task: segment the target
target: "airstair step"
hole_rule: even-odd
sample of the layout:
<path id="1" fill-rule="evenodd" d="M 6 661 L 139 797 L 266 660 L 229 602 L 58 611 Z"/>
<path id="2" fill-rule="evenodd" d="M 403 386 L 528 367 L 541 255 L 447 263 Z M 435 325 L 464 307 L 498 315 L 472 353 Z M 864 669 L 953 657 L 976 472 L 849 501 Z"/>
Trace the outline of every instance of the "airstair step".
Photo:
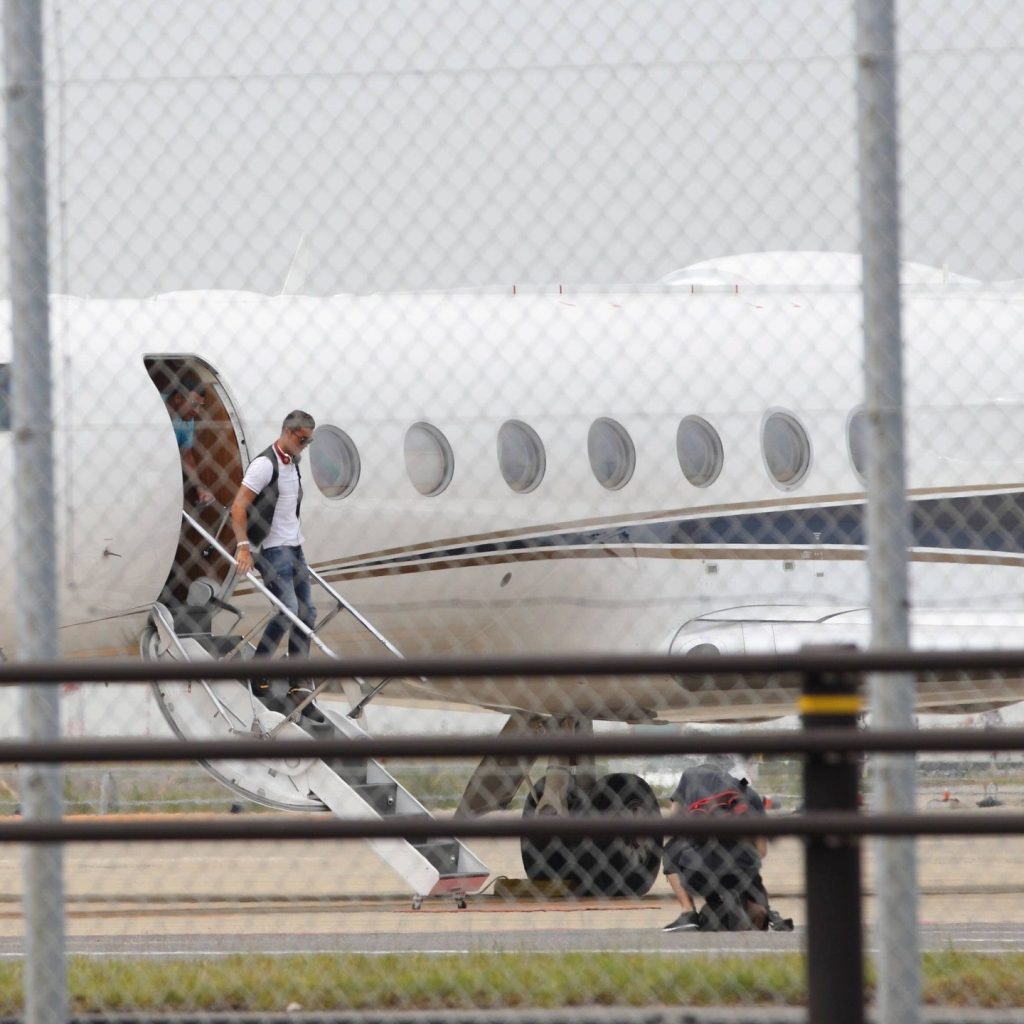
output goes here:
<path id="1" fill-rule="evenodd" d="M 311 744 L 310 756 L 284 770 L 264 762 L 202 762 L 209 772 L 232 789 L 269 806 L 305 812 L 324 808 L 344 819 L 362 819 L 369 816 L 422 815 L 429 819 L 431 813 L 376 761 L 360 757 L 321 759 Z M 155 683 L 160 707 L 175 733 L 183 739 L 248 735 L 255 725 L 265 728 L 250 689 L 243 679 L 204 682 L 201 687 L 178 679 Z M 479 890 L 490 876 L 486 866 L 455 838 L 444 838 L 445 823 L 437 822 L 438 830 L 432 839 L 413 841 L 398 837 L 367 839 L 368 844 L 402 878 L 416 898 L 456 894 Z M 169 608 L 157 601 L 152 607 L 152 634 L 143 635 L 143 654 L 161 661 L 212 661 L 217 651 L 196 636 L 178 636 Z M 327 735 L 362 739 L 367 735 L 353 719 L 325 703 L 320 710 L 325 719 L 321 726 L 285 721 L 274 727 L 273 734 L 290 740 L 305 734 L 316 740 Z"/>
<path id="2" fill-rule="evenodd" d="M 344 781 L 349 785 L 354 787 L 368 784 L 368 760 L 364 758 L 338 758 L 326 761 L 330 768 Z"/>
<path id="3" fill-rule="evenodd" d="M 394 814 L 396 807 L 398 787 L 396 782 L 388 783 L 368 783 L 356 784 L 352 786 L 353 790 L 365 800 L 376 812 L 382 816 Z"/>
<path id="4" fill-rule="evenodd" d="M 459 841 L 452 839 L 436 838 L 438 839 L 416 840 L 411 843 L 427 861 L 440 872 L 442 877 L 452 877 L 458 875 L 460 848 Z"/>

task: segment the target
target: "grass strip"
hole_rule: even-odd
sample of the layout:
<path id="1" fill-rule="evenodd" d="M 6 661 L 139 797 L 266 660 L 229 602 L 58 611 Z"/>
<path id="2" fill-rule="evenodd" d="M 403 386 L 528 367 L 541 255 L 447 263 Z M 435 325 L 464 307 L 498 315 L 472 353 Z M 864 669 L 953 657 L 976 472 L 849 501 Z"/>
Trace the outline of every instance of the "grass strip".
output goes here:
<path id="1" fill-rule="evenodd" d="M 240 955 L 202 961 L 70 957 L 68 994 L 75 1014 L 121 1011 L 280 1011 L 295 1003 L 306 1011 L 536 1008 L 607 1006 L 801 1006 L 807 1001 L 802 954 L 693 956 L 688 954 L 480 953 L 441 955 L 403 954 Z M 1024 954 L 987 955 L 947 952 L 924 955 L 923 966 L 925 1002 L 932 1005 L 999 1008 L 1024 1006 Z M 0 963 L 0 1014 L 19 1014 L 22 1008 L 20 963 Z M 873 993 L 869 967 L 868 994 Z"/>

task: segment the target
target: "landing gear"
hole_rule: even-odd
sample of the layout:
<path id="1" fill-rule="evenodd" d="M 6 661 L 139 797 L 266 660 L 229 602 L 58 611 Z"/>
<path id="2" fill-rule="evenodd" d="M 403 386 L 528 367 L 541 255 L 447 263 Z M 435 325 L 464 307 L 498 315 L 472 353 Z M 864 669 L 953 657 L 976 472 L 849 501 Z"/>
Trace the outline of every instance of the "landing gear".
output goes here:
<path id="1" fill-rule="evenodd" d="M 527 876 L 533 882 L 561 881 L 575 890 L 583 882 L 583 874 L 579 862 L 580 840 L 557 838 L 534 838 L 523 836 L 521 840 L 521 856 Z M 541 778 L 526 797 L 522 817 L 526 819 L 542 816 L 558 816 L 558 811 L 544 800 L 546 778 Z M 574 785 L 567 794 L 568 813 L 575 816 L 582 812 L 581 793 Z"/>
<path id="2" fill-rule="evenodd" d="M 562 881 L 581 896 L 602 896 L 637 897 L 645 895 L 656 880 L 661 864 L 661 838 L 653 836 L 572 840 L 559 838 L 541 839 L 522 838 L 521 844 L 523 865 L 531 881 Z M 575 784 L 567 793 L 567 812 L 570 816 L 635 817 L 661 816 L 657 797 L 645 780 L 633 774 L 615 773 L 597 779 L 586 794 Z M 545 807 L 544 795 L 545 779 L 541 779 L 526 799 L 522 817 L 530 818 L 554 809 Z"/>
<path id="3" fill-rule="evenodd" d="M 650 890 L 658 876 L 662 860 L 662 844 L 659 835 L 586 840 L 581 859 L 589 882 L 588 894 L 592 895 L 634 897 L 643 896 Z M 649 785 L 643 778 L 632 774 L 616 773 L 601 777 L 591 792 L 588 811 L 591 815 L 603 817 L 661 817 L 658 799 Z"/>

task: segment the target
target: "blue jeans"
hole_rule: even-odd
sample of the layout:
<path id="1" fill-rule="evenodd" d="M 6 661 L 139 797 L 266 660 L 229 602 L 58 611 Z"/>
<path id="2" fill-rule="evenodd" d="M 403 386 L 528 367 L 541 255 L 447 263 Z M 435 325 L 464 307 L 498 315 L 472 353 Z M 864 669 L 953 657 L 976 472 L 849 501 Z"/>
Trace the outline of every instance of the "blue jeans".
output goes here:
<path id="1" fill-rule="evenodd" d="M 311 629 L 316 621 L 316 610 L 312 601 L 311 584 L 307 564 L 301 547 L 275 546 L 260 552 L 255 557 L 255 563 L 267 588 Z M 266 657 L 273 654 L 286 631 L 291 628 L 287 650 L 290 657 L 305 657 L 309 655 L 310 641 L 282 612 L 278 612 L 268 623 L 255 652 L 255 657 Z"/>

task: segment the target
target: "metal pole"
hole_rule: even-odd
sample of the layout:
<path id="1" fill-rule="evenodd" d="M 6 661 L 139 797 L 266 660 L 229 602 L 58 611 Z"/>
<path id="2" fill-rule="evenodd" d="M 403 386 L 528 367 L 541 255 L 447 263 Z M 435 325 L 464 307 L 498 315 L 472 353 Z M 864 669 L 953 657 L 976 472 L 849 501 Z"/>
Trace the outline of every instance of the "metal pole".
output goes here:
<path id="1" fill-rule="evenodd" d="M 805 844 L 805 862 L 807 905 L 807 961 L 809 1024 L 864 1024 L 865 1014 L 860 837 L 824 835 L 808 837 Z M 803 778 L 805 811 L 809 813 L 835 811 L 858 812 L 858 758 L 856 752 L 812 752 L 805 757 Z M 837 673 L 811 673 L 806 676 L 800 706 L 803 728 L 856 731 L 861 704 L 856 677 Z"/>
<path id="2" fill-rule="evenodd" d="M 860 205 L 865 347 L 865 395 L 868 426 L 868 560 L 873 648 L 904 649 L 909 645 L 908 515 L 905 476 L 900 283 L 899 191 L 894 0 L 857 0 L 857 73 Z M 878 1019 L 886 1024 L 910 1024 L 919 1020 L 921 993 L 917 898 L 916 848 L 913 839 L 876 841 L 878 957 Z M 913 727 L 914 679 L 905 673 L 870 677 L 872 723 L 875 727 L 896 729 Z M 913 812 L 915 805 L 915 764 L 912 756 L 883 756 L 874 760 L 875 805 L 878 812 Z"/>
<path id="3" fill-rule="evenodd" d="M 11 308 L 13 343 L 14 536 L 15 543 L 17 658 L 24 661 L 57 657 L 57 606 L 52 435 L 46 180 L 41 7 L 39 0 L 4 0 L 4 51 L 6 87 L 8 196 Z M 25 1019 L 28 1024 L 61 1024 L 68 1019 L 62 847 L 56 843 L 27 845 L 24 855 L 25 972 Z M 25 818 L 35 822 L 58 821 L 62 816 L 62 773 L 59 766 L 27 765 L 21 769 L 22 805 Z M 60 738 L 59 689 L 47 685 L 22 688 L 22 721 L 27 739 L 45 742 Z"/>

